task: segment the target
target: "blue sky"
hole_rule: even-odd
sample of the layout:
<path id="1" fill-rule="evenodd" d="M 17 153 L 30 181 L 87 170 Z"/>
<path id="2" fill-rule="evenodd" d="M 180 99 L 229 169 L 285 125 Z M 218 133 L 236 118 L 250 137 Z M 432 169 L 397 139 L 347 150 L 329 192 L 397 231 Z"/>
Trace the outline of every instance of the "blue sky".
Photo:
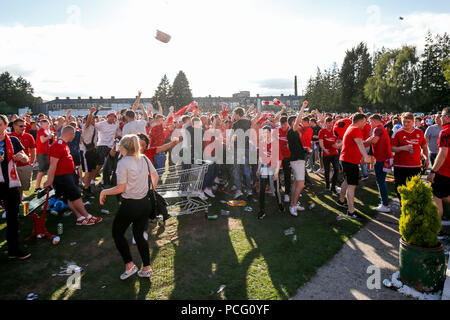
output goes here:
<path id="1" fill-rule="evenodd" d="M 255 3 L 255 6 L 262 7 L 275 6 L 281 10 L 277 12 L 289 12 L 295 15 L 319 15 L 331 19 L 337 20 L 345 24 L 356 24 L 364 22 L 365 18 L 361 13 L 370 5 L 378 5 L 384 12 L 383 20 L 395 19 L 402 15 L 415 12 L 428 12 L 439 13 L 450 12 L 450 1 L 442 0 L 419 1 L 403 0 L 376 0 L 366 1 L 344 0 L 334 1 L 324 0 L 306 1 L 302 0 L 272 1 L 262 0 Z M 11 25 L 18 23 L 28 26 L 38 26 L 52 24 L 64 23 L 66 19 L 65 9 L 71 5 L 78 5 L 83 11 L 82 22 L 88 25 L 93 24 L 98 20 L 108 19 L 108 14 L 114 11 L 117 4 L 129 1 L 113 0 L 1 0 L 0 5 L 0 23 L 4 25 Z M 171 2 L 162 0 L 156 0 L 162 2 Z"/>
<path id="2" fill-rule="evenodd" d="M 241 0 L 215 1 L 209 0 L 90 0 L 0 0 L 0 61 L 0 72 L 7 70 L 16 76 L 22 75 L 32 82 L 37 94 L 49 99 L 59 96 L 135 96 L 138 89 L 144 90 L 144 96 L 151 96 L 164 73 L 172 80 L 180 69 L 186 72 L 195 96 L 228 96 L 240 90 L 250 90 L 252 94 L 293 94 L 293 87 L 288 85 L 298 74 L 300 91 L 310 76 L 314 75 L 317 67 L 329 69 L 334 61 L 340 66 L 346 51 L 364 40 L 371 51 L 383 47 L 397 47 L 405 44 L 416 45 L 420 53 L 427 30 L 437 33 L 450 32 L 450 1 L 434 0 L 429 1 L 385 0 L 362 1 L 288 0 L 281 1 Z M 170 44 L 162 44 L 153 38 L 157 28 L 172 35 Z M 406 17 L 402 22 L 399 16 Z"/>

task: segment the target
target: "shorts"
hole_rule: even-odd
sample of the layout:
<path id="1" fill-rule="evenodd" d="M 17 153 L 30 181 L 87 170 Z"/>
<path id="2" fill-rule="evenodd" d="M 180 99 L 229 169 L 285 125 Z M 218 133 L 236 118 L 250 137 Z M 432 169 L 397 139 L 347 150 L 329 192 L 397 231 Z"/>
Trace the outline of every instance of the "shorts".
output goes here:
<path id="1" fill-rule="evenodd" d="M 107 157 L 108 157 L 111 150 L 112 149 L 106 146 L 99 146 L 97 147 L 98 157 L 98 165 L 103 166 Z"/>
<path id="2" fill-rule="evenodd" d="M 442 199 L 446 198 L 450 196 L 450 186 L 449 188 L 450 182 L 450 177 L 443 176 L 436 173 L 434 179 L 434 183 L 432 183 L 433 194 L 436 198 L 441 199 Z"/>
<path id="3" fill-rule="evenodd" d="M 61 196 L 66 200 L 71 201 L 75 201 L 81 198 L 81 194 L 79 189 L 75 183 L 74 181 L 74 177 L 71 173 L 70 175 L 55 176 L 53 183 L 53 186 L 55 190 L 55 192 L 57 196 Z"/>
<path id="4" fill-rule="evenodd" d="M 298 160 L 296 161 L 291 161 L 290 163 L 292 170 L 294 174 L 295 181 L 304 181 L 305 179 L 305 160 Z"/>
<path id="5" fill-rule="evenodd" d="M 96 149 L 91 149 L 93 150 L 87 151 L 84 154 L 84 156 L 86 161 L 87 171 L 88 172 L 93 172 L 96 168 L 98 164 L 98 154 Z"/>
<path id="6" fill-rule="evenodd" d="M 74 163 L 75 167 L 77 167 L 81 165 L 81 159 L 80 152 L 75 153 L 77 154 L 72 154 L 72 156 Z"/>
<path id="7" fill-rule="evenodd" d="M 37 160 L 39 167 L 38 171 L 40 172 L 44 172 L 48 171 L 49 167 L 49 156 L 46 154 L 38 154 L 37 156 Z"/>
<path id="8" fill-rule="evenodd" d="M 359 166 L 356 164 L 348 163 L 350 162 L 341 161 L 341 164 L 343 168 L 344 174 L 344 176 L 346 180 L 348 185 L 357 186 L 358 186 L 359 180 Z"/>
<path id="9" fill-rule="evenodd" d="M 17 166 L 17 171 L 21 184 L 21 190 L 23 191 L 27 191 L 30 189 L 31 185 L 33 169 L 34 168 L 30 165 L 26 165 L 28 166 L 18 167 Z"/>

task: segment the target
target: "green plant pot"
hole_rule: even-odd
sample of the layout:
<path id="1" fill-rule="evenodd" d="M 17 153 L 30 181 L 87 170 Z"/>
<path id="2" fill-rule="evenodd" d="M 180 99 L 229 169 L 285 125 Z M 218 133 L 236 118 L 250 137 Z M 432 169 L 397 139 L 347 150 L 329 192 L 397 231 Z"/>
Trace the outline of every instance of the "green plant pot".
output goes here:
<path id="1" fill-rule="evenodd" d="M 427 293 L 431 293 L 439 291 L 443 289 L 444 284 L 446 277 L 446 264 L 444 251 L 444 247 L 441 243 L 438 248 L 425 248 L 412 245 L 407 243 L 400 239 L 399 261 L 400 269 L 400 280 L 405 284 L 421 292 Z"/>

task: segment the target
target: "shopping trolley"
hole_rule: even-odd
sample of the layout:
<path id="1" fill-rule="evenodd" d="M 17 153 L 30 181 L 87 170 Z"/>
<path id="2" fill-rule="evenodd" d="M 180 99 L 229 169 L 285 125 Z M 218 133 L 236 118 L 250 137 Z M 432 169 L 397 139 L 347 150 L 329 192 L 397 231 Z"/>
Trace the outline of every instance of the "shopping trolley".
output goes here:
<path id="1" fill-rule="evenodd" d="M 203 212 L 207 213 L 208 209 L 211 205 L 199 198 L 202 193 L 203 182 L 210 163 L 211 162 L 203 161 L 202 164 L 193 164 L 189 165 L 183 164 L 179 164 L 166 168 L 162 168 L 157 170 L 161 178 L 156 190 L 164 199 L 184 199 L 168 206 L 168 212 L 170 216 L 177 216 L 197 213 L 198 212 Z"/>

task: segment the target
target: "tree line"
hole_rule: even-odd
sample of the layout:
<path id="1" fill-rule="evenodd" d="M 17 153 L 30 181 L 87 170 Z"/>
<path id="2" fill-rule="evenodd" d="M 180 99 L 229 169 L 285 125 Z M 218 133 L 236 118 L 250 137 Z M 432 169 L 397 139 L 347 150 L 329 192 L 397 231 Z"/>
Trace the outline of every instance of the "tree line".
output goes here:
<path id="1" fill-rule="evenodd" d="M 406 111 L 419 112 L 434 112 L 450 105 L 450 39 L 448 34 L 434 36 L 428 33 L 423 54 L 418 56 L 416 47 L 405 45 L 400 48 L 391 49 L 383 48 L 370 56 L 366 43 L 362 42 L 347 52 L 340 70 L 335 62 L 330 69 L 322 71 L 318 68 L 316 75 L 308 80 L 305 97 L 312 106 L 331 111 L 346 112 L 357 110 L 359 106 L 363 106 L 367 110 L 375 112 L 402 112 Z"/>
<path id="2" fill-rule="evenodd" d="M 7 72 L 0 73 L 0 113 L 9 114 L 16 113 L 18 108 L 27 107 L 31 107 L 43 101 L 40 97 L 37 98 L 33 96 L 34 90 L 30 82 L 23 78 L 24 77 L 19 77 L 16 79 Z"/>

